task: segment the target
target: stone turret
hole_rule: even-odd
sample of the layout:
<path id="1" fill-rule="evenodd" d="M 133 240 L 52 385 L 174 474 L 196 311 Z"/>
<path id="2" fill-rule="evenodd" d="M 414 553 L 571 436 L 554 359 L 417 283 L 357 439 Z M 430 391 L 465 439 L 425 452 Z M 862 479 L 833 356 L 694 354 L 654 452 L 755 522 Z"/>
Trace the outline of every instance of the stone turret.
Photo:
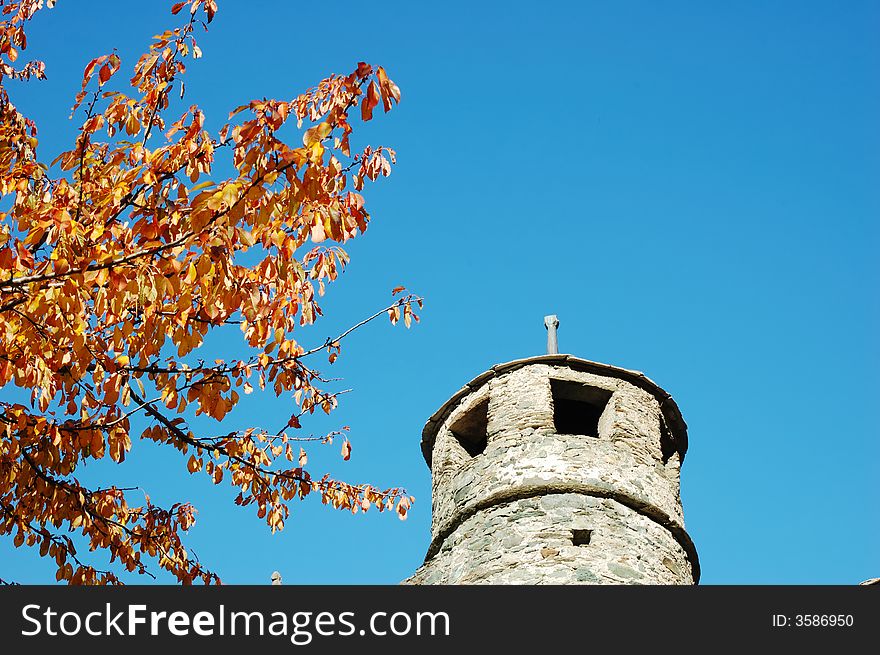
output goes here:
<path id="1" fill-rule="evenodd" d="M 679 472 L 687 447 L 687 427 L 673 398 L 643 374 L 566 355 L 550 354 L 498 365 L 467 383 L 429 419 L 422 436 L 422 450 L 432 474 L 432 539 L 423 565 L 405 583 L 415 584 L 694 584 L 700 579 L 697 552 L 685 529 L 679 491 Z"/>

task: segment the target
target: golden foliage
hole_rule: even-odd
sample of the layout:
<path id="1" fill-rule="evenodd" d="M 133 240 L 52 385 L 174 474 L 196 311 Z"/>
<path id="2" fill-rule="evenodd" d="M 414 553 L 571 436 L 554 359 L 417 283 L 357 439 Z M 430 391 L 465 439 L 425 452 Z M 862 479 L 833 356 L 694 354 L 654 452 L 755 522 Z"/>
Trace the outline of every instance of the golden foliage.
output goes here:
<path id="1" fill-rule="evenodd" d="M 75 145 L 47 166 L 38 158 L 35 122 L 19 113 L 0 83 L 0 193 L 10 209 L 0 216 L 0 386 L 14 384 L 30 392 L 31 406 L 0 401 L 0 532 L 56 561 L 57 579 L 76 584 L 120 583 L 117 574 L 85 564 L 66 531 L 79 531 L 92 550 L 105 548 L 124 570 L 147 574 L 150 558 L 183 583 L 220 581 L 187 552 L 180 537 L 195 521 L 191 503 L 129 505 L 132 488 L 87 489 L 73 475 L 86 460 L 106 457 L 121 463 L 132 448 L 131 416 L 141 411 L 151 422 L 138 436 L 177 450 L 186 470 L 238 488 L 237 505 L 252 505 L 273 531 L 283 527 L 292 500 L 316 494 L 323 503 L 352 512 L 393 509 L 403 518 L 412 500 L 397 488 L 381 490 L 308 474 L 306 450 L 291 447 L 301 437 L 258 427 L 217 435 L 196 435 L 188 426 L 185 410 L 221 421 L 254 386 L 293 396 L 297 406 L 286 427 L 296 430 L 303 413 L 334 410 L 337 396 L 318 387 L 325 380 L 303 360 L 322 351 L 335 361 L 342 336 L 307 351 L 291 335 L 321 315 L 318 298 L 349 261 L 340 245 L 367 229 L 369 218 L 360 192 L 366 181 L 390 174 L 394 150 L 369 147 L 351 156 L 349 113 L 360 105 L 362 119 L 369 120 L 380 100 L 387 112 L 401 95 L 384 70 L 361 62 L 351 75 L 334 75 L 290 100 L 256 100 L 239 106 L 216 136 L 205 128 L 205 113 L 195 104 L 166 124 L 172 92 L 184 97 L 185 59 L 202 57 L 193 32 L 203 15 L 209 23 L 218 9 L 214 0 L 187 0 L 171 7 L 186 19 L 183 25 L 158 35 L 136 63 L 126 92 L 109 88 L 123 66 L 116 53 L 95 58 L 86 68 L 71 114 L 82 119 Z M 0 80 L 45 77 L 42 62 L 13 66 L 26 46 L 25 25 L 48 0 L 3 3 L 0 27 Z M 236 324 L 253 356 L 207 363 L 195 356 L 210 330 Z M 406 294 L 378 313 L 410 324 L 422 299 Z M 228 155 L 236 175 L 225 180 L 214 176 L 215 156 Z M 283 141 L 278 131 L 293 120 L 302 132 L 301 144 Z M 350 458 L 351 446 L 345 437 L 342 458 Z"/>

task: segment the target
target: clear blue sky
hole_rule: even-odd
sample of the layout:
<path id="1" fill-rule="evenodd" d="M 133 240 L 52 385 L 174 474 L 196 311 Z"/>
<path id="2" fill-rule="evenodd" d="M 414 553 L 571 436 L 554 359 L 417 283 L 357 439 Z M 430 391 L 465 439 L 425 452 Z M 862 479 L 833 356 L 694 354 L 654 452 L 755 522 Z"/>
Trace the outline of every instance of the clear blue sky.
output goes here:
<path id="1" fill-rule="evenodd" d="M 306 425 L 314 431 L 351 424 L 354 455 L 343 463 L 336 444 L 326 452 L 310 449 L 312 467 L 354 481 L 404 485 L 418 499 L 405 523 L 389 515 L 346 516 L 309 501 L 297 506 L 285 532 L 273 536 L 253 512 L 232 505 L 233 492 L 186 473 L 184 459 L 136 441 L 130 461 L 117 469 L 92 467 L 87 476 L 114 470 L 117 485 L 142 484 L 157 502 L 194 501 L 201 512 L 188 543 L 230 583 L 265 583 L 276 568 L 288 583 L 396 583 L 420 565 L 430 534 L 430 476 L 418 448 L 425 419 L 466 381 L 496 363 L 544 352 L 544 314 L 559 314 L 561 351 L 644 372 L 675 396 L 690 427 L 690 448 L 681 478 L 685 520 L 701 556 L 704 583 L 854 583 L 880 574 L 880 517 L 878 513 L 878 214 L 880 210 L 880 4 L 873 2 L 441 2 L 324 3 L 222 0 L 210 33 L 200 39 L 205 58 L 190 64 L 186 91 L 219 127 L 230 109 L 255 97 L 290 97 L 332 72 L 349 72 L 359 59 L 384 65 L 403 91 L 402 105 L 360 131 L 359 143 L 389 144 L 400 153 L 396 170 L 366 195 L 374 220 L 366 235 L 352 243 L 350 269 L 325 297 L 326 320 L 301 333 L 303 343 L 315 344 L 384 305 L 393 286 L 403 283 L 427 298 L 422 323 L 411 331 L 376 323 L 351 337 L 332 371 L 354 389 L 331 419 Z M 128 71 L 153 34 L 176 24 L 162 2 L 61 2 L 32 23 L 28 54 L 46 60 L 48 81 L 12 88 L 19 108 L 39 120 L 43 160 L 70 146 L 76 128 L 66 117 L 86 62 L 117 47 Z M 23 583 L 54 581 L 54 566 L 4 542 L 0 547 L 0 570 Z M 287 414 L 276 399 L 254 395 L 229 424 L 238 428 L 254 415 Z M 217 345 L 229 357 L 242 355 L 235 341 Z"/>

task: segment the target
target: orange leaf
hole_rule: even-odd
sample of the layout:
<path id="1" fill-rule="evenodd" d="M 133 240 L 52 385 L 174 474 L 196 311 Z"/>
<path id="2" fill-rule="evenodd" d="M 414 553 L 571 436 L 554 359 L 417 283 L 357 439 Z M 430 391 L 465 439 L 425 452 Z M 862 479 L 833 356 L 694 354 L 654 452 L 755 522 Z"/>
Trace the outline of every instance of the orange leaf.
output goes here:
<path id="1" fill-rule="evenodd" d="M 387 112 L 392 108 L 392 99 L 399 103 L 401 97 L 399 88 L 388 78 L 384 69 L 380 66 L 376 72 L 381 92 L 384 111 Z"/>
<path id="2" fill-rule="evenodd" d="M 366 94 L 361 105 L 361 116 L 364 121 L 369 121 L 372 117 L 373 108 L 378 105 L 379 99 L 379 90 L 375 82 L 371 81 Z"/>
<path id="3" fill-rule="evenodd" d="M 107 60 L 108 56 L 106 55 L 94 59 L 89 62 L 84 71 L 83 78 L 83 89 L 90 79 L 93 73 L 94 69 L 97 65 L 102 63 Z"/>
<path id="4" fill-rule="evenodd" d="M 241 105 L 237 107 L 233 110 L 230 113 L 228 117 L 231 118 L 237 114 L 249 108 L 249 105 L 245 104 L 247 105 Z"/>

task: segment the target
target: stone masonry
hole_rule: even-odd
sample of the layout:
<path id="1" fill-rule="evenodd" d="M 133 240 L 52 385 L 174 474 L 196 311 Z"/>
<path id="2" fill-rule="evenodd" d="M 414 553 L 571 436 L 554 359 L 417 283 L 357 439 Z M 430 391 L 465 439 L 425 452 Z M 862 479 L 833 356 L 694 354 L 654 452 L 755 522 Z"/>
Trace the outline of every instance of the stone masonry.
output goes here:
<path id="1" fill-rule="evenodd" d="M 679 492 L 679 472 L 687 447 L 687 428 L 672 397 L 642 374 L 565 355 L 547 355 L 501 364 L 472 380 L 434 414 L 423 431 L 422 449 L 432 473 L 432 539 L 424 563 L 405 584 L 695 584 L 700 576 L 696 550 L 685 529 Z"/>

